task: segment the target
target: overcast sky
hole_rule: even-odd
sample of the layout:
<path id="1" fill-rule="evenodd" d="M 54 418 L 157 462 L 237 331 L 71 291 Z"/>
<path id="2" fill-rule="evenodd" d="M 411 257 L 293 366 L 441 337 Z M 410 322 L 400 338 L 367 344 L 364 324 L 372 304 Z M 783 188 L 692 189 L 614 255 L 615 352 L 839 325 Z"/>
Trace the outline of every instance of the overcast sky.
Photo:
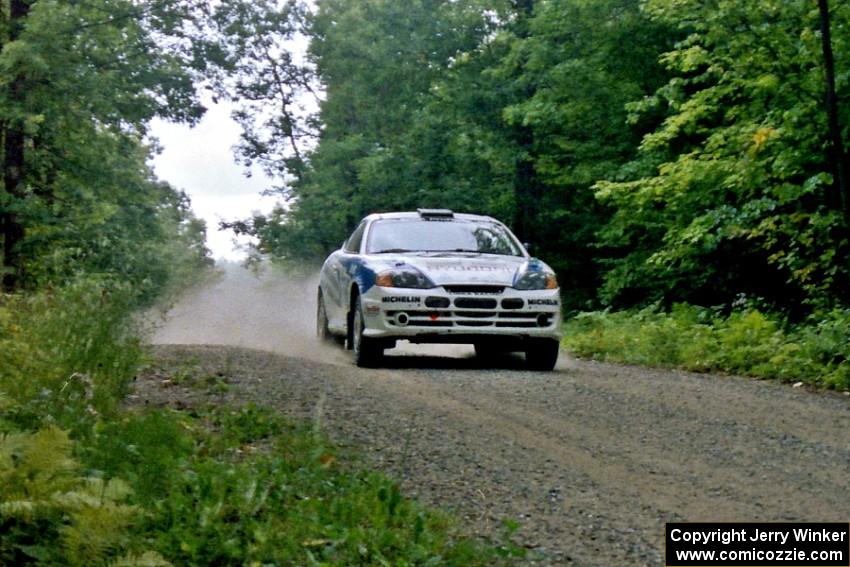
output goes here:
<path id="1" fill-rule="evenodd" d="M 156 119 L 151 126 L 151 134 L 158 139 L 164 150 L 152 161 L 156 176 L 185 191 L 190 196 L 195 214 L 207 222 L 207 244 L 215 258 L 238 259 L 244 258 L 245 252 L 234 248 L 232 232 L 218 230 L 219 221 L 246 218 L 254 211 L 269 212 L 275 203 L 275 198 L 259 196 L 272 183 L 256 168 L 251 178 L 244 177 L 244 168 L 235 163 L 232 148 L 238 141 L 240 128 L 230 117 L 231 107 L 225 103 L 213 104 L 209 101 L 207 111 L 201 122 L 193 128 L 180 124 L 174 124 Z"/>

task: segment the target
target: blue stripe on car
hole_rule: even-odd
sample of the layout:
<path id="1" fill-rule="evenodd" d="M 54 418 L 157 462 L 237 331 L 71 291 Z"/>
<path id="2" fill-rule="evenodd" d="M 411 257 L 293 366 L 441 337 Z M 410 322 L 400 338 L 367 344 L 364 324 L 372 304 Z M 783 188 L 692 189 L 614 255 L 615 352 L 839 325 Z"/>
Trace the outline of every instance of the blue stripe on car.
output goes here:
<path id="1" fill-rule="evenodd" d="M 340 260 L 340 263 L 349 275 L 350 279 L 357 284 L 361 294 L 366 294 L 375 284 L 376 273 L 366 265 L 364 259 L 357 257 L 347 257 Z"/>

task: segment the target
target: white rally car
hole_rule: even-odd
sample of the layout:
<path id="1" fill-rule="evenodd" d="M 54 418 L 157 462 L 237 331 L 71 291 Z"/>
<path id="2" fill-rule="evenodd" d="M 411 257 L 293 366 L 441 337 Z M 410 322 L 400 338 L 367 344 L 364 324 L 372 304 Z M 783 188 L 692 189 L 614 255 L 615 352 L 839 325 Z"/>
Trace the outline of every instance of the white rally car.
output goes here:
<path id="1" fill-rule="evenodd" d="M 558 285 L 553 271 L 544 263 L 532 257 L 506 226 L 492 218 L 437 209 L 421 209 L 416 212 L 373 214 L 364 219 L 341 248 L 327 258 L 321 270 L 317 304 L 317 331 L 319 338 L 349 345 L 358 366 L 373 366 L 379 363 L 384 351 L 402 339 L 417 343 L 454 343 L 474 345 L 477 356 L 484 358 L 511 351 L 524 351 L 528 369 L 551 370 L 556 365 L 561 335 L 561 305 Z"/>

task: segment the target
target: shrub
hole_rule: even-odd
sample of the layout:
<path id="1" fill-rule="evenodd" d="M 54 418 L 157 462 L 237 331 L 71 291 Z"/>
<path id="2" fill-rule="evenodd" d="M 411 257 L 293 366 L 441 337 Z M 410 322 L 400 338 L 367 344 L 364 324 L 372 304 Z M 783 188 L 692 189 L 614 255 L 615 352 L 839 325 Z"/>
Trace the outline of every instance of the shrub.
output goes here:
<path id="1" fill-rule="evenodd" d="M 129 526 L 138 515 L 136 508 L 125 503 L 129 493 L 128 485 L 117 479 L 108 481 L 82 474 L 78 463 L 72 456 L 73 444 L 66 432 L 50 426 L 35 433 L 13 433 L 0 437 L 0 563 L 14 565 L 34 562 L 52 564 L 89 565 L 103 562 L 127 543 Z"/>
<path id="2" fill-rule="evenodd" d="M 638 311 L 583 313 L 567 322 L 564 343 L 569 350 L 581 357 L 654 366 L 676 367 L 698 372 L 719 371 L 768 378 L 806 381 L 833 388 L 850 388 L 850 310 L 836 310 L 815 314 L 802 324 L 784 329 L 779 318 L 753 309 L 737 311 L 725 316 L 715 310 L 686 305 L 676 305 L 667 313 L 651 308 Z"/>
<path id="3" fill-rule="evenodd" d="M 99 415 L 114 414 L 126 386 L 134 374 L 142 355 L 140 344 L 129 321 L 135 302 L 134 294 L 128 285 L 94 279 L 83 279 L 56 290 L 48 290 L 30 295 L 6 295 L 0 303 L 0 393 L 10 400 L 5 421 L 23 429 L 35 430 L 45 422 L 53 423 L 77 436 L 87 434 Z"/>

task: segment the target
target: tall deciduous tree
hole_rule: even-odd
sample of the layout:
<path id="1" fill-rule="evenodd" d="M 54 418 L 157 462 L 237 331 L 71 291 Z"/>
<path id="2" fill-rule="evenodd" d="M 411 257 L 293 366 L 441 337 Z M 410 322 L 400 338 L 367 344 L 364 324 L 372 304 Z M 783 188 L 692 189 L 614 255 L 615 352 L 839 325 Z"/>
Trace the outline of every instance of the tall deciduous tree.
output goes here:
<path id="1" fill-rule="evenodd" d="M 775 306 L 850 300 L 850 249 L 847 226 L 847 139 L 850 51 L 847 34 L 831 33 L 850 26 L 850 4 L 807 0 L 740 2 L 736 0 L 521 0 L 459 2 L 420 0 L 402 5 L 386 0 L 322 0 L 310 21 L 311 57 L 327 95 L 321 106 L 319 144 L 305 155 L 304 166 L 288 189 L 295 199 L 291 206 L 237 226 L 260 237 L 260 249 L 275 256 L 320 255 L 338 244 L 363 214 L 379 210 L 441 205 L 493 214 L 511 222 L 558 269 L 573 308 L 593 304 L 596 297 L 610 306 L 682 301 L 727 306 L 743 295 Z M 273 163 L 286 165 L 279 152 L 269 151 Z M 256 93 L 274 100 L 269 84 Z"/>
<path id="2" fill-rule="evenodd" d="M 272 0 L 245 2 L 241 0 L 227 0 L 218 5 L 214 18 L 216 27 L 227 47 L 228 73 L 217 89 L 218 95 L 231 99 L 237 107 L 233 116 L 242 127 L 241 143 L 237 149 L 237 156 L 247 167 L 257 162 L 276 183 L 274 192 L 287 196 L 290 192 L 290 184 L 302 180 L 305 163 L 305 153 L 310 149 L 317 134 L 313 114 L 319 103 L 318 87 L 312 67 L 306 59 L 304 28 L 307 10 L 302 2 L 291 0 L 283 3 Z"/>
<path id="3" fill-rule="evenodd" d="M 279 209 L 273 216 L 233 224 L 235 229 L 260 235 L 260 248 L 279 257 L 295 254 L 320 256 L 339 243 L 365 213 L 436 201 L 430 181 L 424 182 L 411 135 L 421 121 L 424 105 L 432 98 L 431 87 L 461 53 L 475 49 L 492 29 L 493 21 L 484 2 L 452 2 L 445 0 L 419 0 L 403 3 L 386 0 L 322 0 L 310 20 L 310 59 L 321 80 L 324 97 L 320 109 L 320 132 L 317 146 L 306 155 L 310 164 L 295 176 L 292 164 L 273 144 L 254 144 L 255 158 L 270 165 L 279 178 L 292 175 L 286 194 L 296 197 L 290 209 Z M 259 104 L 272 102 L 276 95 L 273 87 L 254 81 Z M 277 119 L 289 123 L 285 113 L 277 112 Z M 285 82 L 297 88 L 297 75 Z M 445 190 L 436 192 L 455 197 L 455 192 Z"/>
<path id="4" fill-rule="evenodd" d="M 635 115 L 664 108 L 669 114 L 662 126 L 642 140 L 641 166 L 631 182 L 600 182 L 597 195 L 617 211 L 604 232 L 605 243 L 624 252 L 607 277 L 604 295 L 610 303 L 628 304 L 636 300 L 689 301 L 704 304 L 729 304 L 740 294 L 777 306 L 848 298 L 848 245 L 842 211 L 832 197 L 833 173 L 822 149 L 829 145 L 827 114 L 824 110 L 823 55 L 817 4 L 806 0 L 763 2 L 652 0 L 646 6 L 656 21 L 673 24 L 689 36 L 664 55 L 664 62 L 676 76 L 655 95 L 634 106 Z M 832 14 L 845 28 L 850 20 L 846 4 Z M 835 63 L 845 74 L 847 69 L 846 39 L 842 39 L 844 59 Z M 846 80 L 839 87 L 838 97 L 848 96 Z"/>
<path id="5" fill-rule="evenodd" d="M 24 234 L 24 230 L 19 203 L 24 196 L 24 186 L 25 118 L 18 113 L 10 113 L 0 121 L 2 130 L 3 148 L 2 168 L 5 194 L 1 203 L 0 224 L 2 228 L 3 243 L 2 288 L 14 288 L 20 278 L 22 270 L 22 262 L 19 246 Z M 30 7 L 30 0 L 9 0 L 4 49 L 13 49 L 21 36 Z M 11 76 L 5 82 L 5 98 L 11 106 L 20 106 L 25 96 L 26 78 L 22 73 L 13 71 Z"/>
<path id="6" fill-rule="evenodd" d="M 587 307 L 595 298 L 599 280 L 597 229 L 607 221 L 610 212 L 598 204 L 591 188 L 600 179 L 614 179 L 621 166 L 633 158 L 640 137 L 659 121 L 657 116 L 647 115 L 643 121 L 629 124 L 626 104 L 652 94 L 668 77 L 657 61 L 658 55 L 670 46 L 676 32 L 663 23 L 650 21 L 637 0 L 573 0 L 569 2 L 540 0 L 526 23 L 509 36 L 509 50 L 491 72 L 498 79 L 516 86 L 501 112 L 501 137 L 512 141 L 518 156 L 514 192 L 517 218 L 526 218 L 519 226 L 538 247 L 539 253 L 551 261 L 569 292 L 569 307 Z"/>
<path id="7" fill-rule="evenodd" d="M 824 98 L 827 116 L 828 132 L 828 151 L 830 166 L 834 176 L 834 183 L 837 195 L 835 200 L 843 210 L 845 215 L 845 221 L 850 222 L 850 179 L 848 179 L 848 153 L 845 148 L 840 121 L 836 89 L 835 68 L 835 59 L 833 54 L 831 34 L 831 18 L 828 0 L 818 0 L 825 83 Z"/>
<path id="8" fill-rule="evenodd" d="M 56 234 L 56 228 L 73 222 L 91 222 L 106 227 L 113 219 L 112 212 L 139 201 L 136 191 L 146 192 L 145 178 L 150 178 L 141 144 L 148 120 L 156 115 L 190 122 L 198 118 L 203 110 L 196 98 L 192 72 L 207 65 L 209 52 L 204 41 L 191 41 L 205 4 L 194 0 L 152 0 L 148 2 L 82 0 L 78 2 L 9 0 L 3 11 L 9 14 L 0 59 L 0 121 L 4 138 L 2 163 L 3 269 L 4 288 L 14 288 L 27 276 L 26 268 L 60 250 L 69 253 L 64 241 L 47 237 Z"/>
<path id="9" fill-rule="evenodd" d="M 590 188 L 597 179 L 608 177 L 633 156 L 641 134 L 653 120 L 627 125 L 626 103 L 654 92 L 667 79 L 656 57 L 670 45 L 670 26 L 652 22 L 640 10 L 638 0 L 459 2 L 424 0 L 403 5 L 383 0 L 327 0 L 319 3 L 309 29 L 312 57 L 327 96 L 321 107 L 321 136 L 301 179 L 291 187 L 296 199 L 291 208 L 278 210 L 273 216 L 234 224 L 234 228 L 259 235 L 261 249 L 279 257 L 305 253 L 320 256 L 339 243 L 364 213 L 381 210 L 436 206 L 492 214 L 511 223 L 521 238 L 531 240 L 558 269 L 570 292 L 571 307 L 591 303 L 597 284 L 595 233 L 608 215 L 597 203 Z M 256 91 L 271 102 L 275 91 L 267 86 Z"/>

